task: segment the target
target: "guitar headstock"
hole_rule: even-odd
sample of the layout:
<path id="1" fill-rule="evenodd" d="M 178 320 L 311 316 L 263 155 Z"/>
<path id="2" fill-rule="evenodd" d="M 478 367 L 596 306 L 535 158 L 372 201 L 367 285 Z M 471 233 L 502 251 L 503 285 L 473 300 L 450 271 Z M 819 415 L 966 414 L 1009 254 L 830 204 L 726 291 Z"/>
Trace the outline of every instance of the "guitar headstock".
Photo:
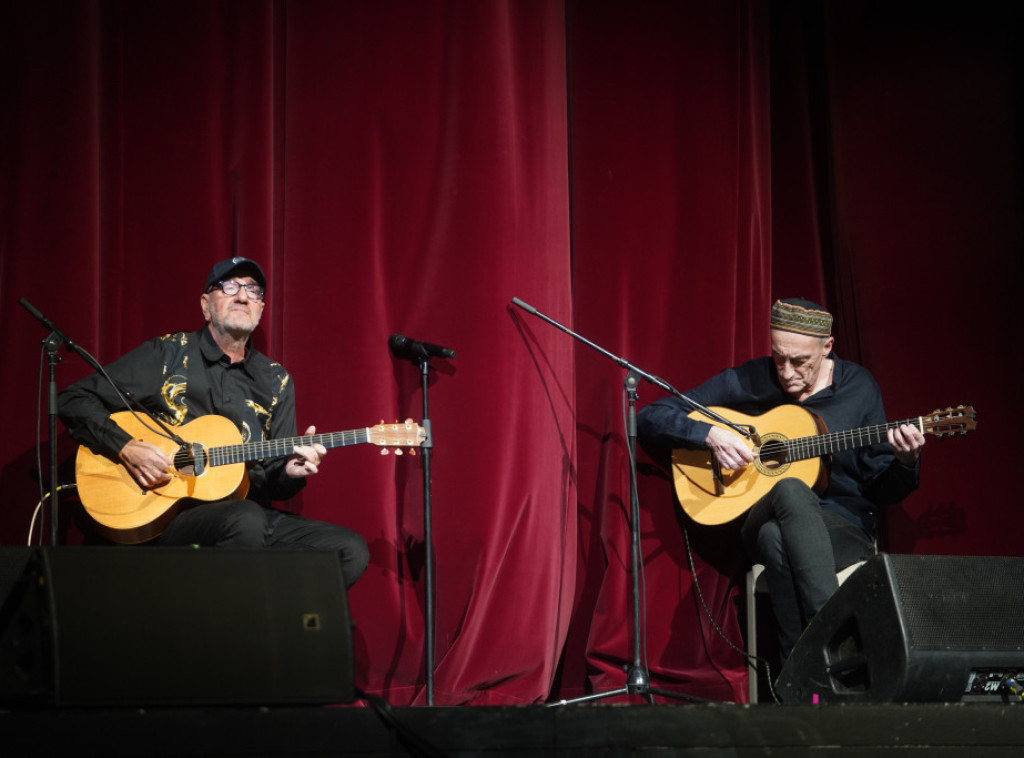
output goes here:
<path id="1" fill-rule="evenodd" d="M 389 454 L 389 448 L 394 448 L 395 455 L 403 455 L 403 448 L 410 448 L 410 455 L 415 455 L 415 448 L 419 447 L 426 439 L 426 430 L 411 419 L 407 419 L 403 422 L 397 422 L 387 425 L 383 420 L 377 425 L 369 428 L 369 442 L 381 447 L 381 455 Z"/>
<path id="2" fill-rule="evenodd" d="M 931 414 L 921 417 L 925 433 L 932 434 L 938 437 L 949 436 L 966 433 L 975 430 L 977 424 L 975 411 L 973 407 L 960 405 L 955 408 L 948 407 L 944 410 L 934 410 Z"/>

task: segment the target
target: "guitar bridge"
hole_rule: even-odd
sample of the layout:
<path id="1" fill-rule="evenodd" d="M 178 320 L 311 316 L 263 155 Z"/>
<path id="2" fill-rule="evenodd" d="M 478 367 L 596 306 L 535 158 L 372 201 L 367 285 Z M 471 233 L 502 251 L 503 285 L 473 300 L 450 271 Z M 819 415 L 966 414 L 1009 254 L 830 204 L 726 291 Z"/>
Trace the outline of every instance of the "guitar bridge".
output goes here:
<path id="1" fill-rule="evenodd" d="M 725 488 L 722 475 L 722 469 L 720 464 L 715 457 L 711 454 L 711 465 L 712 477 L 716 496 L 721 496 L 725 494 Z"/>

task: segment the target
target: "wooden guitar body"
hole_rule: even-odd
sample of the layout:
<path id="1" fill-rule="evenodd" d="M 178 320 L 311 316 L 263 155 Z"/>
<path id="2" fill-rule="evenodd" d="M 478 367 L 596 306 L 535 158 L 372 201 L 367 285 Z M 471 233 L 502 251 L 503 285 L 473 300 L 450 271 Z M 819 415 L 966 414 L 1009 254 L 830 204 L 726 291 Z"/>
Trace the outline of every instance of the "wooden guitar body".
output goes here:
<path id="1" fill-rule="evenodd" d="M 76 461 L 76 474 L 81 502 L 105 535 L 123 544 L 133 544 L 157 537 L 182 508 L 195 504 L 190 500 L 207 501 L 244 497 L 249 487 L 244 463 L 206 467 L 198 477 L 188 470 L 175 472 L 168 483 L 154 489 L 143 489 L 119 460 L 95 452 L 83 445 L 79 449 Z M 220 415 L 202 416 L 173 430 L 186 441 L 201 439 L 208 446 L 238 444 L 242 442 L 239 430 L 232 422 Z M 131 435 L 155 445 L 173 460 L 178 446 L 171 440 L 156 435 L 143 425 L 129 411 L 112 414 L 113 420 Z"/>
<path id="2" fill-rule="evenodd" d="M 685 512 L 697 522 L 708 526 L 727 523 L 740 516 L 774 487 L 781 477 L 795 477 L 815 489 L 822 489 L 827 479 L 821 457 L 794 461 L 762 461 L 756 458 L 753 464 L 737 470 L 721 469 L 721 494 L 717 493 L 712 466 L 712 456 L 707 449 L 676 449 L 672 455 L 673 476 L 678 500 Z M 825 426 L 819 417 L 797 406 L 779 406 L 758 417 L 753 417 L 723 408 L 711 409 L 740 426 L 752 425 L 759 430 L 772 430 L 762 434 L 762 444 L 770 440 L 791 439 L 825 433 Z M 701 413 L 693 412 L 689 418 L 708 421 Z M 719 422 L 709 422 L 718 426 L 727 427 Z"/>

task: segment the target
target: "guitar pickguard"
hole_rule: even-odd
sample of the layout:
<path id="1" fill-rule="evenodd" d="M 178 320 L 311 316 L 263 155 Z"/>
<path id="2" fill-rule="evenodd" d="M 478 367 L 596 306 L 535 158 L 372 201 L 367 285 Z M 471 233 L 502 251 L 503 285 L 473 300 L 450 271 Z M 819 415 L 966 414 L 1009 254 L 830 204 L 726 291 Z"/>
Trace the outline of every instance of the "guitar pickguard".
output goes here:
<path id="1" fill-rule="evenodd" d="M 202 443 L 192 441 L 179 448 L 173 458 L 175 470 L 185 476 L 201 477 L 205 472 L 208 464 L 207 446 Z"/>

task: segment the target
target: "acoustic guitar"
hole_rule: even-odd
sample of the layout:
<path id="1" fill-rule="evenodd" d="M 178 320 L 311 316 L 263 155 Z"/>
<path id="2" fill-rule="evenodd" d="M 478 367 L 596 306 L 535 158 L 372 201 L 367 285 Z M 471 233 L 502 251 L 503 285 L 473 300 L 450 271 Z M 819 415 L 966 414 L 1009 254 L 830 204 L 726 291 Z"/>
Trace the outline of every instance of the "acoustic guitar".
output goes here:
<path id="1" fill-rule="evenodd" d="M 123 429 L 134 437 L 158 446 L 173 462 L 170 482 L 151 489 L 142 488 L 118 459 L 94 452 L 86 446 L 79 446 L 76 462 L 78 494 L 84 508 L 107 538 L 122 544 L 132 544 L 148 540 L 158 535 L 182 508 L 201 502 L 244 497 L 248 490 L 246 462 L 291 455 L 295 446 L 307 446 L 317 443 L 329 448 L 361 444 L 381 445 L 383 454 L 393 447 L 398 455 L 403 449 L 419 447 L 426 438 L 426 430 L 411 421 L 346 431 L 243 443 L 239 429 L 229 419 L 216 415 L 203 416 L 172 430 L 186 445 L 180 445 L 152 431 L 129 412 L 117 412 L 110 417 Z"/>
<path id="2" fill-rule="evenodd" d="M 887 432 L 904 424 L 915 426 L 923 433 L 940 437 L 964 434 L 976 428 L 976 414 L 973 407 L 965 406 L 934 411 L 929 415 L 829 434 L 822 418 L 798 405 L 782 405 L 754 418 L 725 408 L 713 408 L 719 415 L 740 426 L 754 426 L 759 432 L 760 444 L 753 447 L 754 462 L 740 469 L 733 470 L 720 468 L 707 449 L 675 449 L 672 456 L 673 480 L 678 500 L 685 514 L 701 525 L 717 525 L 729 522 L 746 512 L 783 477 L 795 477 L 820 492 L 828 482 L 823 456 L 887 441 Z M 701 422 L 708 419 L 696 410 L 688 416 Z M 724 423 L 710 422 L 725 428 Z"/>

